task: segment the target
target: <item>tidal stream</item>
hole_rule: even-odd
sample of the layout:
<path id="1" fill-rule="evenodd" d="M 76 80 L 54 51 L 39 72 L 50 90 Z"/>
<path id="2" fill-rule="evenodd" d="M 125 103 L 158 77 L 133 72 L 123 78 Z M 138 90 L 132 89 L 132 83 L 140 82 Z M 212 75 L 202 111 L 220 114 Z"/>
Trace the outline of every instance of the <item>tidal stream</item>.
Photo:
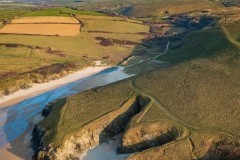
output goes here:
<path id="1" fill-rule="evenodd" d="M 125 73 L 124 72 L 122 67 L 114 67 L 105 70 L 96 74 L 76 81 L 63 86 L 41 94 L 25 100 L 17 104 L 7 107 L 0 109 L 0 148 L 20 137 L 21 135 L 32 127 L 34 122 L 33 120 L 40 115 L 42 110 L 46 104 L 53 100 L 66 97 L 73 94 L 79 93 L 86 90 L 100 86 L 106 85 L 132 76 Z M 114 142 L 109 142 L 112 143 Z"/>

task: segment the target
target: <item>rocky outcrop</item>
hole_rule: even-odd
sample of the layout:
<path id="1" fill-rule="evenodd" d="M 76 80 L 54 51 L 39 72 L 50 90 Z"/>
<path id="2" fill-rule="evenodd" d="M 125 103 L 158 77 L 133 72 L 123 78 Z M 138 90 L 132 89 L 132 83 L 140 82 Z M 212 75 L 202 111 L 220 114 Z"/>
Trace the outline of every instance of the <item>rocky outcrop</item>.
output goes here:
<path id="1" fill-rule="evenodd" d="M 229 142 L 221 141 L 217 143 L 212 145 L 207 152 L 203 160 L 239 160 L 240 158 L 240 147 L 239 143 L 235 142 Z"/>
<path id="2" fill-rule="evenodd" d="M 80 129 L 79 131 L 65 137 L 66 139 L 60 147 L 56 149 L 49 146 L 42 147 L 37 154 L 36 159 L 56 159 L 61 160 L 78 158 L 82 152 L 95 146 L 125 131 L 125 128 L 129 120 L 135 115 L 140 112 L 145 102 L 142 97 L 138 96 L 130 99 L 120 108 L 117 110 L 109 113 L 89 123 Z M 38 136 L 40 134 L 33 134 Z"/>
<path id="3" fill-rule="evenodd" d="M 167 123 L 163 123 L 155 122 L 157 123 L 149 124 L 142 124 L 136 127 L 130 129 L 126 131 L 122 139 L 122 141 L 118 149 L 118 153 L 122 154 L 129 153 L 140 152 L 149 148 L 159 146 L 163 144 L 168 143 L 174 140 L 178 137 L 179 137 L 180 133 L 179 129 L 171 124 Z"/>
<path id="4" fill-rule="evenodd" d="M 46 105 L 42 111 L 42 115 L 43 117 L 47 117 L 50 113 L 52 109 L 52 108 L 56 102 L 57 101 L 52 101 L 50 102 Z"/>
<path id="5" fill-rule="evenodd" d="M 42 139 L 45 132 L 46 131 L 42 128 L 41 128 L 37 123 L 34 127 L 32 134 L 31 144 L 31 148 L 32 148 L 34 152 L 38 152 L 41 148 L 43 148 L 44 145 L 43 140 L 44 139 Z"/>

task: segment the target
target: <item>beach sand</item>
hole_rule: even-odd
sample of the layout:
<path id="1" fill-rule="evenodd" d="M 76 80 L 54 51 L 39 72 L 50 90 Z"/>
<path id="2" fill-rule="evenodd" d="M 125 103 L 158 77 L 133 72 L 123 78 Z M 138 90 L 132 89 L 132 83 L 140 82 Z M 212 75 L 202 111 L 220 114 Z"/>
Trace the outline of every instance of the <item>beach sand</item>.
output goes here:
<path id="1" fill-rule="evenodd" d="M 96 67 L 89 67 L 74 73 L 66 76 L 62 78 L 55 80 L 53 80 L 47 83 L 35 84 L 31 87 L 27 89 L 22 89 L 10 95 L 0 98 L 0 108 L 6 107 L 12 105 L 13 105 L 24 100 L 45 92 L 59 87 L 78 80 L 95 74 L 107 68 L 109 68 L 105 66 L 100 66 Z"/>
<path id="2" fill-rule="evenodd" d="M 95 67 L 89 67 L 82 70 L 66 76 L 62 78 L 55 80 L 53 80 L 47 83 L 35 84 L 32 87 L 25 90 L 20 90 L 10 95 L 0 98 L 0 108 L 2 108 L 13 105 L 24 100 L 45 92 L 59 87 L 78 80 L 95 74 L 107 68 L 109 68 L 105 66 L 99 66 Z M 5 159 L 17 160 L 28 159 L 30 160 L 33 153 L 29 145 L 30 144 L 31 134 L 33 127 L 34 126 L 32 126 L 19 137 L 15 140 L 11 142 L 6 144 L 4 147 L 0 148 L 0 160 Z M 36 117 L 28 123 L 34 124 L 39 117 Z M 13 150 L 13 145 L 15 149 Z"/>

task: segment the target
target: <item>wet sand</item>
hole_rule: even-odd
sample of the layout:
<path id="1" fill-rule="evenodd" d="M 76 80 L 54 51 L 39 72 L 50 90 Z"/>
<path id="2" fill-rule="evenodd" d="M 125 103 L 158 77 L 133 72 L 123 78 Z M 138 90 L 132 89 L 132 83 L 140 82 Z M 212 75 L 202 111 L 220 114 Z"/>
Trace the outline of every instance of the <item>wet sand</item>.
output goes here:
<path id="1" fill-rule="evenodd" d="M 107 68 L 109 68 L 105 66 L 101 66 L 97 67 L 89 67 L 82 70 L 66 76 L 62 78 L 55 80 L 53 80 L 47 83 L 35 84 L 30 88 L 23 90 L 25 89 L 22 89 L 10 95 L 0 98 L 0 108 L 1 108 L 16 104 L 17 103 L 29 98 L 53 89 L 57 88 L 61 86 L 75 81 L 82 78 L 87 77 L 91 75 L 95 74 Z"/>
<path id="2" fill-rule="evenodd" d="M 117 148 L 121 141 L 122 135 L 121 133 L 110 140 L 99 145 L 93 148 L 88 150 L 82 154 L 79 158 L 81 159 L 79 160 L 123 160 L 130 156 L 132 154 L 117 154 Z"/>
<path id="3" fill-rule="evenodd" d="M 59 87 L 86 77 L 90 76 L 99 72 L 107 68 L 108 67 L 103 66 L 101 67 L 90 67 L 66 76 L 62 78 L 45 83 L 39 84 L 34 84 L 32 87 L 25 90 L 20 90 L 10 95 L 0 98 L 0 108 L 2 108 L 16 104 L 24 100 L 35 96 L 48 91 Z M 0 160 L 6 159 L 7 160 L 17 160 L 28 159 L 30 160 L 33 153 L 32 149 L 29 145 L 30 143 L 31 135 L 33 128 L 33 124 L 29 129 L 25 131 L 22 135 L 10 143 L 8 143 L 2 147 L 0 147 Z M 30 119 L 29 123 L 34 124 L 36 118 L 31 120 Z M 14 147 L 14 154 L 12 153 L 13 149 L 13 145 Z M 16 148 L 20 148 L 17 151 Z M 18 155 L 20 156 L 16 156 L 16 154 Z"/>
<path id="4" fill-rule="evenodd" d="M 61 81 L 57 83 L 57 80 L 53 82 L 49 82 L 46 88 L 39 87 L 39 86 L 34 89 L 20 91 L 1 101 L 10 104 L 17 103 L 10 100 L 15 100 L 22 101 L 18 103 L 9 107 L 4 107 L 0 108 L 0 160 L 5 159 L 17 160 L 22 159 L 31 159 L 32 153 L 29 143 L 31 136 L 32 129 L 35 123 L 39 121 L 40 114 L 45 105 L 49 102 L 56 99 L 66 97 L 70 95 L 78 93 L 96 87 L 106 85 L 132 76 L 134 75 L 129 75 L 124 72 L 122 67 L 114 67 L 108 69 L 104 69 L 105 67 L 98 68 L 99 73 L 93 74 L 92 69 L 85 69 L 82 75 L 77 78 L 75 74 L 67 76 L 66 80 L 58 79 Z M 19 93 L 25 93 L 23 95 Z"/>
<path id="5" fill-rule="evenodd" d="M 34 125 L 30 125 L 32 126 L 27 130 L 20 136 L 18 138 L 2 147 L 0 147 L 0 160 L 30 160 L 32 159 L 33 151 L 30 146 L 31 134 L 34 127 Z M 43 118 L 41 115 L 37 115 L 29 121 L 29 123 L 34 124 L 39 121 Z M 17 148 L 19 149 L 16 149 Z"/>

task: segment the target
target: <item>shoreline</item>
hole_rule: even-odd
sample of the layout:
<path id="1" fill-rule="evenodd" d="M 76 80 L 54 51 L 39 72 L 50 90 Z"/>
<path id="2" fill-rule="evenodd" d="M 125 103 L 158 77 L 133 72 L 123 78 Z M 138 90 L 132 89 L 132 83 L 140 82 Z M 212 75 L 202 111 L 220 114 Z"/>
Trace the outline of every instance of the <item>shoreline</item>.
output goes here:
<path id="1" fill-rule="evenodd" d="M 105 69 L 109 68 L 109 66 L 96 66 L 94 67 L 88 67 L 81 70 L 68 75 L 58 79 L 47 82 L 48 83 L 33 84 L 33 86 L 27 89 L 21 89 L 17 91 L 12 94 L 5 96 L 1 97 L 0 100 L 0 109 L 5 108 L 12 105 L 16 104 L 26 99 L 33 97 L 37 95 L 51 90 L 70 83 L 81 79 L 95 74 L 104 70 Z"/>

